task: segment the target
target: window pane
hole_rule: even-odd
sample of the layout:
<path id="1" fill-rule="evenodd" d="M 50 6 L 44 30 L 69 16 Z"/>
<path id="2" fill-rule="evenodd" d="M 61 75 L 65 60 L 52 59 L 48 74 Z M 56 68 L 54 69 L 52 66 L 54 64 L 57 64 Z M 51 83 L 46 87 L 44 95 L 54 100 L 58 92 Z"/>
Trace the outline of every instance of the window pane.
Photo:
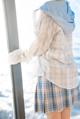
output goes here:
<path id="1" fill-rule="evenodd" d="M 12 119 L 14 117 L 13 114 L 14 109 L 13 108 L 13 100 L 12 89 L 12 85 L 10 72 L 10 68 L 7 62 L 8 49 L 7 46 L 7 40 L 6 29 L 5 20 L 4 13 L 3 4 L 2 0 L 0 0 L 0 119 Z"/>
<path id="2" fill-rule="evenodd" d="M 78 71 L 78 77 L 80 83 L 80 25 L 79 21 L 80 17 L 80 6 L 79 8 L 80 4 L 79 1 L 74 0 L 74 1 L 69 0 L 70 2 L 70 4 L 75 13 L 75 19 L 76 25 L 73 35 L 73 47 L 74 59 L 77 65 Z M 72 112 L 72 117 L 75 117 L 72 119 L 79 119 L 80 117 L 80 94 L 79 96 L 79 101 L 74 104 Z"/>
<path id="3" fill-rule="evenodd" d="M 37 6 L 43 2 L 40 0 L 38 0 L 38 2 L 35 0 L 36 1 L 30 0 L 29 1 L 23 0 L 17 0 L 15 1 L 16 3 L 17 18 L 18 24 L 19 40 L 20 44 L 20 48 L 24 49 L 29 48 L 32 42 L 35 38 L 35 36 L 33 32 L 33 18 L 32 16 L 33 8 Z M 37 58 L 33 58 L 33 59 L 29 64 L 25 63 L 22 63 L 22 69 L 23 81 L 24 95 L 25 107 L 26 119 L 41 119 L 45 118 L 45 115 L 41 114 L 37 114 L 39 115 L 33 113 L 34 109 L 34 94 L 37 81 L 37 79 L 35 78 L 33 78 L 33 74 L 35 70 L 36 65 L 35 62 L 36 61 L 37 63 Z M 79 9 L 80 12 L 79 4 L 78 6 L 78 9 L 75 5 L 78 4 L 76 0 L 73 1 L 70 1 L 73 11 L 74 10 L 76 14 L 76 28 L 73 35 L 73 45 L 74 59 L 77 63 L 79 68 L 80 64 L 79 59 L 76 58 L 80 58 L 79 51 L 80 53 L 80 42 L 79 40 L 80 36 L 79 32 L 80 28 L 79 30 L 80 25 L 78 19 L 79 19 L 79 15 L 78 10 Z M 78 101 L 74 106 L 72 110 L 71 116 L 74 117 L 80 116 L 80 110 L 78 105 L 80 105 L 80 104 Z M 42 0 L 44 1 L 46 0 Z M 80 69 L 79 70 L 80 72 Z"/>

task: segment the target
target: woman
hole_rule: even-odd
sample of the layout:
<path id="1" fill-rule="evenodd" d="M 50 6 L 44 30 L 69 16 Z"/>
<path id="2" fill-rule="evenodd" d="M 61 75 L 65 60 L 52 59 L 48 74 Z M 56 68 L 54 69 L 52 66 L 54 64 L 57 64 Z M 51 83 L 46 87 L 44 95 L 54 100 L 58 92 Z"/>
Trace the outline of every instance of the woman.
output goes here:
<path id="1" fill-rule="evenodd" d="M 28 52 L 26 49 L 25 51 L 17 50 L 9 54 L 9 63 L 12 64 L 16 64 L 26 60 L 29 61 L 34 56 L 38 56 L 39 65 L 38 69 L 37 76 L 38 81 L 36 86 L 35 95 L 35 112 L 42 112 L 46 114 L 48 119 L 70 119 L 70 112 L 71 108 L 74 103 L 74 102 L 78 100 L 78 86 L 77 69 L 76 65 L 73 59 L 72 48 L 72 33 L 74 29 L 75 25 L 74 20 L 74 14 L 69 5 L 69 3 L 63 0 L 51 0 L 53 1 L 49 1 L 44 4 L 38 9 L 34 11 L 34 25 L 35 27 L 36 39 L 32 44 Z"/>

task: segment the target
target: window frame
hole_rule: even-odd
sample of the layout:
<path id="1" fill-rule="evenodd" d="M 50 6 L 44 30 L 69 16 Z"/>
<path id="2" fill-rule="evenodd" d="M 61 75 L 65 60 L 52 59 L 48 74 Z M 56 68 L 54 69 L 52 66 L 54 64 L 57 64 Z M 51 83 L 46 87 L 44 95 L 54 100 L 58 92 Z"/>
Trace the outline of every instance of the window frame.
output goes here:
<path id="1" fill-rule="evenodd" d="M 25 115 L 24 102 L 23 91 L 22 76 L 21 68 L 21 64 L 20 63 L 15 65 L 10 66 L 11 70 L 12 88 L 13 86 L 12 90 L 13 88 L 13 97 L 14 99 L 13 98 L 14 104 L 14 118 L 17 119 L 25 119 Z M 5 15 L 6 26 L 7 36 L 7 41 L 9 53 L 10 52 L 14 50 L 19 48 L 18 32 L 17 28 L 17 24 L 16 11 L 15 4 L 15 0 L 3 0 L 4 9 Z"/>

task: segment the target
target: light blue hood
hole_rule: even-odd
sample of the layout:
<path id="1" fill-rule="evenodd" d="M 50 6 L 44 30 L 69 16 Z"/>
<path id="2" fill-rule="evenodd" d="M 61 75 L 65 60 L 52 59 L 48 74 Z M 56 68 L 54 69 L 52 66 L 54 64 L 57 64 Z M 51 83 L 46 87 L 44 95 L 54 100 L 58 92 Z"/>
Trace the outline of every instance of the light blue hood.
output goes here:
<path id="1" fill-rule="evenodd" d="M 74 29 L 75 26 L 74 19 L 75 16 L 73 11 L 71 9 L 68 2 L 63 0 L 51 0 L 53 1 L 49 1 L 43 4 L 40 8 L 41 10 L 50 16 L 54 19 L 56 23 L 62 27 L 64 32 L 68 34 L 69 33 L 71 33 Z"/>

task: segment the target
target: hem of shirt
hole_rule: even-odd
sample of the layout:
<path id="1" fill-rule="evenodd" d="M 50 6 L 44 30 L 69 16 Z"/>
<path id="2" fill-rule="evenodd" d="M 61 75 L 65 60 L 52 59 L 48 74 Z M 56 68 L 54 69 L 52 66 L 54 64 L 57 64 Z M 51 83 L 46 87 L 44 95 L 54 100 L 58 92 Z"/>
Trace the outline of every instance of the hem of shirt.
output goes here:
<path id="1" fill-rule="evenodd" d="M 79 83 L 78 82 L 75 86 L 69 87 L 65 87 L 55 83 L 55 82 L 48 79 L 45 79 L 57 86 L 64 89 L 74 89 L 78 87 L 79 87 Z"/>

